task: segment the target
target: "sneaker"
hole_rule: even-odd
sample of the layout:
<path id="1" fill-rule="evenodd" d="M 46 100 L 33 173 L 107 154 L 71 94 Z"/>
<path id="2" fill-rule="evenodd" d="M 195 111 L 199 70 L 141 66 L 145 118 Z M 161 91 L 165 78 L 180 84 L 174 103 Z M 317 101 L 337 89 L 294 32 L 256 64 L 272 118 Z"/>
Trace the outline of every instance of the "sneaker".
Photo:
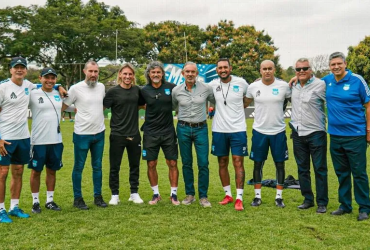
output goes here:
<path id="1" fill-rule="evenodd" d="M 37 213 L 35 214 L 41 213 L 41 208 L 39 203 L 37 202 L 33 204 L 32 209 L 32 213 Z"/>
<path id="2" fill-rule="evenodd" d="M 359 221 L 361 221 L 369 219 L 369 217 L 367 213 L 365 212 L 360 212 L 357 219 Z"/>
<path id="3" fill-rule="evenodd" d="M 112 194 L 111 199 L 109 202 L 110 205 L 118 205 L 118 203 L 120 203 L 119 195 L 113 195 Z"/>
<path id="4" fill-rule="evenodd" d="M 221 202 L 219 202 L 219 204 L 224 205 L 229 204 L 227 203 L 232 203 L 233 202 L 233 198 L 230 196 L 228 195 L 227 194 Z"/>
<path id="5" fill-rule="evenodd" d="M 70 119 L 70 122 L 74 122 L 74 120 L 72 119 Z"/>
<path id="6" fill-rule="evenodd" d="M 180 201 L 178 201 L 177 195 L 173 194 L 172 194 L 170 198 L 172 204 L 176 206 L 180 205 Z"/>
<path id="7" fill-rule="evenodd" d="M 242 200 L 238 199 L 236 199 L 235 206 L 234 204 L 235 210 L 239 211 L 243 211 L 244 209 Z"/>
<path id="8" fill-rule="evenodd" d="M 15 207 L 11 210 L 9 210 L 8 214 L 12 216 L 15 216 L 21 218 L 29 218 L 30 216 L 30 215 L 23 212 L 23 210 L 16 206 L 17 207 Z"/>
<path id="9" fill-rule="evenodd" d="M 99 207 L 104 208 L 108 206 L 104 201 L 102 196 L 101 195 L 99 196 L 94 197 L 94 204 Z"/>
<path id="10" fill-rule="evenodd" d="M 49 202 L 45 204 L 45 208 L 56 211 L 61 211 L 61 209 L 54 201 L 50 201 L 52 202 Z"/>
<path id="11" fill-rule="evenodd" d="M 279 208 L 284 208 L 285 206 L 284 202 L 283 204 L 283 199 L 279 198 L 275 199 L 275 202 L 276 206 L 281 207 Z"/>
<path id="12" fill-rule="evenodd" d="M 148 202 L 150 206 L 151 205 L 155 205 L 161 200 L 161 196 L 158 194 L 154 194 L 151 201 Z"/>
<path id="13" fill-rule="evenodd" d="M 130 197 L 128 201 L 131 201 L 136 204 L 143 204 L 144 202 L 141 198 L 139 194 L 137 193 L 132 193 L 130 196 Z"/>
<path id="14" fill-rule="evenodd" d="M 252 202 L 251 205 L 252 206 L 256 207 L 261 205 L 262 203 L 262 202 L 261 198 L 259 198 L 255 197 Z"/>
<path id="15" fill-rule="evenodd" d="M 192 195 L 187 195 L 183 201 L 182 202 L 183 205 L 189 205 L 195 202 L 196 200 L 194 196 Z"/>
<path id="16" fill-rule="evenodd" d="M 77 197 L 74 201 L 74 205 L 73 206 L 82 210 L 88 210 L 89 208 L 85 203 L 82 197 L 78 198 Z"/>
<path id="17" fill-rule="evenodd" d="M 5 209 L 2 209 L 0 212 L 0 223 L 12 223 L 12 219 L 9 218 L 7 213 Z"/>
<path id="18" fill-rule="evenodd" d="M 206 208 L 207 207 L 211 207 L 211 204 L 206 197 L 205 198 L 201 198 L 199 202 L 202 207 Z"/>

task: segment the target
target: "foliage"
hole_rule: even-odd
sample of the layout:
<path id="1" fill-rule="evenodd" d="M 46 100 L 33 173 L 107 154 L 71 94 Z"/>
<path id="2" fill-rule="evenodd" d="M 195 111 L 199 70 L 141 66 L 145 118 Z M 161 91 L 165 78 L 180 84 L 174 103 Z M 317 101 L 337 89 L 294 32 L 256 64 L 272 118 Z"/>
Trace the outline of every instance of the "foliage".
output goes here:
<path id="1" fill-rule="evenodd" d="M 357 46 L 352 46 L 348 48 L 349 52 L 347 58 L 347 67 L 352 71 L 360 75 L 365 79 L 367 83 L 370 83 L 370 36 L 366 36 L 364 40 L 360 42 Z"/>
<path id="2" fill-rule="evenodd" d="M 254 26 L 241 26 L 236 28 L 233 22 L 225 20 L 220 22 L 216 25 L 210 25 L 205 29 L 206 39 L 204 48 L 200 51 L 204 63 L 215 63 L 218 58 L 229 58 L 232 64 L 234 73 L 235 74 L 244 78 L 249 82 L 253 82 L 255 79 L 260 77 L 259 71 L 261 62 L 268 59 L 274 61 L 276 68 L 276 76 L 281 77 L 282 72 L 279 62 L 279 56 L 274 55 L 274 52 L 278 50 L 274 45 L 272 38 L 268 35 L 264 34 L 264 30 L 260 31 L 257 31 Z"/>
<path id="3" fill-rule="evenodd" d="M 156 207 L 147 204 L 153 194 L 146 176 L 146 161 L 141 161 L 139 192 L 146 204 L 135 205 L 127 201 L 130 192 L 128 176 L 129 170 L 126 152 L 123 159 L 120 176 L 120 205 L 102 209 L 93 205 L 92 171 L 90 157 L 87 158 L 82 181 L 82 188 L 85 201 L 90 208 L 90 211 L 80 211 L 73 207 L 73 196 L 71 180 L 71 173 L 73 166 L 73 148 L 72 139 L 73 123 L 67 121 L 61 124 L 64 144 L 63 167 L 58 173 L 54 201 L 63 208 L 61 212 L 50 211 L 42 207 L 42 214 L 31 214 L 31 219 L 22 219 L 14 218 L 14 223 L 7 225 L 1 224 L 1 249 L 206 249 L 325 249 L 367 249 L 370 244 L 370 240 L 367 234 L 369 223 L 356 221 L 358 207 L 353 199 L 354 210 L 352 214 L 335 217 L 328 213 L 338 208 L 337 193 L 338 183 L 331 162 L 328 161 L 329 204 L 327 214 L 317 215 L 314 208 L 303 211 L 296 208 L 303 200 L 299 190 L 286 189 L 283 194 L 286 208 L 280 210 L 274 206 L 275 190 L 271 188 L 262 188 L 262 205 L 257 208 L 249 206 L 254 194 L 252 185 L 245 186 L 244 199 L 245 210 L 241 212 L 235 211 L 232 204 L 224 206 L 216 204 L 225 196 L 219 180 L 217 158 L 210 154 L 210 182 L 208 195 L 213 207 L 207 210 L 199 206 L 198 201 L 191 205 L 174 207 L 169 202 L 170 185 L 168 179 L 168 171 L 163 154 L 161 152 L 158 161 L 159 189 L 163 199 Z M 109 188 L 109 121 L 106 120 L 106 139 L 103 163 L 103 196 L 108 203 L 111 194 Z M 32 201 L 29 183 L 29 170 L 25 169 L 23 179 L 23 189 L 19 205 L 26 213 L 31 211 Z M 297 177 L 297 169 L 292 152 L 292 140 L 287 140 L 291 158 L 286 162 L 286 173 Z M 270 155 L 263 169 L 265 179 L 275 178 L 275 168 Z M 246 179 L 252 179 L 252 163 L 246 156 L 245 161 Z M 180 170 L 178 195 L 181 200 L 185 197 L 183 178 Z M 46 185 L 41 180 L 40 198 L 42 205 L 46 199 Z M 10 172 L 7 181 L 6 208 L 9 208 L 10 198 Z M 230 164 L 229 169 L 233 194 L 235 194 L 234 170 Z M 248 128 L 252 127 L 253 120 L 247 119 Z M 251 129 L 248 129 L 248 142 L 250 146 Z M 194 171 L 197 172 L 195 152 L 194 153 Z M 197 174 L 195 174 L 195 184 L 197 188 Z M 42 179 L 46 176 L 43 170 Z M 178 165 L 181 170 L 180 158 Z M 208 136 L 211 138 L 211 129 Z"/>
<path id="4" fill-rule="evenodd" d="M 325 54 L 321 54 L 323 55 L 318 55 L 309 59 L 310 65 L 316 77 L 321 78 L 330 73 L 329 64 L 329 55 Z"/>
<path id="5" fill-rule="evenodd" d="M 281 74 L 282 79 L 288 82 L 290 81 L 290 79 L 296 76 L 296 72 L 293 66 L 289 66 L 288 69 L 284 70 L 283 68 L 282 72 L 282 76 Z"/>
<path id="6" fill-rule="evenodd" d="M 187 54 L 187 60 L 197 63 L 202 63 L 201 59 L 198 52 L 204 40 L 204 34 L 198 25 L 182 24 L 177 21 L 165 21 L 157 24 L 152 22 L 145 26 L 144 29 L 146 45 L 151 47 L 151 50 L 148 55 L 149 59 L 158 60 L 167 63 L 182 63 L 186 62 L 186 52 Z M 185 42 L 186 44 L 186 51 L 185 48 Z"/>

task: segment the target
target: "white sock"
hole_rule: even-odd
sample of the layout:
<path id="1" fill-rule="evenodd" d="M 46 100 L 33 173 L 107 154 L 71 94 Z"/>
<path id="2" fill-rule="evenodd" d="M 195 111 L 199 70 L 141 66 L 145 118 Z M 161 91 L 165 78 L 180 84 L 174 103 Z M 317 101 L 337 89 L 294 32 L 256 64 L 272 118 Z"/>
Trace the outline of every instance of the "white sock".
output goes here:
<path id="1" fill-rule="evenodd" d="M 260 198 L 261 200 L 261 189 L 254 189 L 255 194 L 255 198 Z"/>
<path id="2" fill-rule="evenodd" d="M 32 193 L 33 203 L 34 205 L 36 203 L 40 203 L 39 198 L 39 192 L 35 193 Z"/>
<path id="3" fill-rule="evenodd" d="M 282 200 L 282 194 L 283 190 L 281 189 L 277 189 L 276 192 L 276 199 L 281 198 Z"/>
<path id="4" fill-rule="evenodd" d="M 46 203 L 52 202 L 53 201 L 54 191 L 47 191 L 47 199 Z"/>
<path id="5" fill-rule="evenodd" d="M 231 197 L 232 197 L 231 188 L 229 184 L 228 186 L 224 186 L 223 188 L 225 193 L 225 195 L 227 195 Z"/>
<path id="6" fill-rule="evenodd" d="M 0 203 L 0 211 L 3 210 L 5 210 L 5 203 L 3 202 L 4 203 Z"/>
<path id="7" fill-rule="evenodd" d="M 243 201 L 243 193 L 244 189 L 236 189 L 237 194 L 236 199 L 241 199 L 239 200 Z"/>
<path id="8" fill-rule="evenodd" d="M 159 190 L 158 185 L 154 186 L 151 187 L 154 195 L 157 194 L 159 195 Z"/>
<path id="9" fill-rule="evenodd" d="M 19 199 L 11 199 L 11 203 L 10 210 L 13 210 L 15 208 L 13 207 L 18 207 L 19 205 Z"/>
<path id="10" fill-rule="evenodd" d="M 177 195 L 177 187 L 171 187 L 171 197 L 173 195 Z"/>

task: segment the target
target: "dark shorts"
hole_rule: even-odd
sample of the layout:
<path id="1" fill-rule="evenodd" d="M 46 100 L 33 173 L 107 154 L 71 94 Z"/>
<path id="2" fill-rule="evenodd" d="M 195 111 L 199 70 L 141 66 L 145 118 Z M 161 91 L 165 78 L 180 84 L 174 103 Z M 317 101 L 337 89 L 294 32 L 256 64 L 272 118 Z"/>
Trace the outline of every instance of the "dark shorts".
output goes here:
<path id="1" fill-rule="evenodd" d="M 178 158 L 178 150 L 177 137 L 175 132 L 172 133 L 167 135 L 160 135 L 156 136 L 150 135 L 146 135 L 144 132 L 143 139 L 143 145 L 142 156 L 143 160 L 151 161 L 156 159 L 157 161 L 160 148 L 162 148 L 164 154 L 166 159 L 169 160 L 177 160 Z"/>
<path id="2" fill-rule="evenodd" d="M 260 133 L 253 129 L 252 134 L 252 147 L 250 155 L 250 159 L 254 161 L 261 162 L 266 160 L 269 152 L 269 148 L 271 148 L 271 152 L 274 162 L 283 162 L 288 160 L 288 155 L 287 140 L 285 130 L 275 135 L 267 135 Z"/>
<path id="3" fill-rule="evenodd" d="M 61 169 L 63 165 L 62 163 L 63 143 L 59 143 L 57 144 L 37 145 L 33 145 L 31 148 L 31 158 L 28 165 L 28 168 L 40 172 L 43 170 L 45 164 L 47 168 L 56 171 Z"/>
<path id="4" fill-rule="evenodd" d="M 0 165 L 5 166 L 9 166 L 10 164 L 23 165 L 28 163 L 30 159 L 30 138 L 26 138 L 28 139 L 12 140 L 7 140 L 5 141 L 12 143 L 9 145 L 5 145 L 5 149 L 7 150 L 8 154 L 5 156 L 0 156 Z"/>
<path id="5" fill-rule="evenodd" d="M 211 153 L 216 156 L 229 156 L 230 150 L 231 148 L 231 153 L 232 155 L 241 156 L 248 156 L 247 139 L 247 137 L 246 132 L 223 133 L 216 132 L 212 132 L 212 144 Z"/>

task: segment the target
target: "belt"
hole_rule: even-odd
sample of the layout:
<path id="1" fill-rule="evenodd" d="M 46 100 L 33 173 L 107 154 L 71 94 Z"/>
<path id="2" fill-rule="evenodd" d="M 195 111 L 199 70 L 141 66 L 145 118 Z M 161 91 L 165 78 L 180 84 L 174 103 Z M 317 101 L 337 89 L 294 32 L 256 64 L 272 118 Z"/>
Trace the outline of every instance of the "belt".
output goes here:
<path id="1" fill-rule="evenodd" d="M 203 126 L 207 124 L 206 120 L 201 122 L 195 123 L 191 123 L 184 121 L 180 120 L 177 122 L 181 124 L 179 125 L 183 125 L 191 127 L 199 127 Z"/>

